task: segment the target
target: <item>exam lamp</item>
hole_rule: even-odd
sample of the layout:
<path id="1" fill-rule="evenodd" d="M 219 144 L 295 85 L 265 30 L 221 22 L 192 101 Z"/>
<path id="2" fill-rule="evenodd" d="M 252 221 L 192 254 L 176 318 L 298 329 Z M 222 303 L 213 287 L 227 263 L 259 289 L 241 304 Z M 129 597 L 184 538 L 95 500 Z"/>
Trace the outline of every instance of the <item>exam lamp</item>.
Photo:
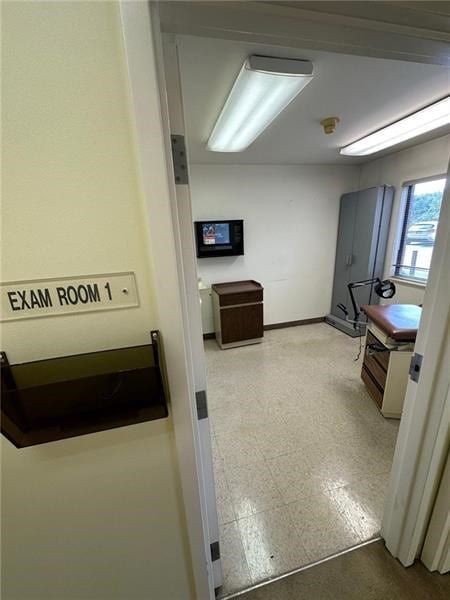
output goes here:
<path id="1" fill-rule="evenodd" d="M 246 59 L 232 88 L 214 127 L 207 144 L 207 150 L 218 152 L 239 152 L 245 150 L 288 105 L 312 79 L 313 66 L 311 62 L 306 60 L 288 59 L 253 55 Z"/>
<path id="2" fill-rule="evenodd" d="M 340 155 L 356 156 L 360 156 L 372 154 L 443 126 L 450 124 L 450 96 L 448 96 L 434 103 L 367 136 L 340 149 Z"/>

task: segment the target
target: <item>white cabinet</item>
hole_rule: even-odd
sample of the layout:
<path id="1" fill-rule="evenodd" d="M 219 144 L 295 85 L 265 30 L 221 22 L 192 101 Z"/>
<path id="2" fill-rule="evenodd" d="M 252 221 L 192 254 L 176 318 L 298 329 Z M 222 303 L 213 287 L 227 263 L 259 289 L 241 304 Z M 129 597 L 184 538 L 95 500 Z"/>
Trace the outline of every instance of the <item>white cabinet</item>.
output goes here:
<path id="1" fill-rule="evenodd" d="M 369 393 L 380 409 L 383 416 L 390 418 L 400 418 L 402 413 L 403 405 L 409 373 L 409 368 L 413 351 L 413 344 L 402 346 L 397 346 L 386 344 L 386 339 L 374 325 L 370 324 L 367 331 L 364 358 L 361 374 L 363 380 Z M 374 351 L 375 346 L 378 350 Z"/>

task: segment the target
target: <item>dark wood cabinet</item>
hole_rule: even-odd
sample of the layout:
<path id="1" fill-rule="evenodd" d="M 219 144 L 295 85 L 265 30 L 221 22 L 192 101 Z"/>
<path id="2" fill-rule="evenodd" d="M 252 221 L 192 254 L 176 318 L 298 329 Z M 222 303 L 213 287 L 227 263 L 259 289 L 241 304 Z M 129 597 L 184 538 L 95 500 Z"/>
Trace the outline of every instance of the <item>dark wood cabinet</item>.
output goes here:
<path id="1" fill-rule="evenodd" d="M 263 337 L 263 289 L 260 283 L 252 280 L 245 280 L 236 282 L 213 284 L 212 289 L 214 316 L 216 339 L 221 348 L 225 348 L 248 344 L 261 342 Z"/>

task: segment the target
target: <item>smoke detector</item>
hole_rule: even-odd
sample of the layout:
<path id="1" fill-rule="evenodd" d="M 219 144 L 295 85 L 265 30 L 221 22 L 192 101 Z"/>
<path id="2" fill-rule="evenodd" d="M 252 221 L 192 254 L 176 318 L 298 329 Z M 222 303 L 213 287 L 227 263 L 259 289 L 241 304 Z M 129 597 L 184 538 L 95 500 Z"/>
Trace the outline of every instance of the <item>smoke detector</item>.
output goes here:
<path id="1" fill-rule="evenodd" d="M 330 134 L 334 133 L 336 126 L 340 121 L 339 117 L 328 117 L 321 120 L 320 123 L 322 126 L 325 134 Z"/>

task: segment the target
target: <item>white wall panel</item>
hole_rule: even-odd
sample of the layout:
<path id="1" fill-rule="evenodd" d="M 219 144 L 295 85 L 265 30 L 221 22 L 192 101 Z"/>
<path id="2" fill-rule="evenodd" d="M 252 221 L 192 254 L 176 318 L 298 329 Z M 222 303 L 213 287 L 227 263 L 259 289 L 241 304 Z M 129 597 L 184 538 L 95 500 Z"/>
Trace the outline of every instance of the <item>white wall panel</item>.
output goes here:
<path id="1" fill-rule="evenodd" d="M 341 194 L 358 189 L 358 167 L 322 166 L 267 166 L 191 165 L 191 182 L 194 220 L 219 219 L 244 219 L 244 256 L 198 259 L 199 275 L 205 284 L 243 279 L 255 279 L 261 282 L 265 289 L 264 303 L 265 325 L 324 316 L 330 309 L 340 198 Z"/>

